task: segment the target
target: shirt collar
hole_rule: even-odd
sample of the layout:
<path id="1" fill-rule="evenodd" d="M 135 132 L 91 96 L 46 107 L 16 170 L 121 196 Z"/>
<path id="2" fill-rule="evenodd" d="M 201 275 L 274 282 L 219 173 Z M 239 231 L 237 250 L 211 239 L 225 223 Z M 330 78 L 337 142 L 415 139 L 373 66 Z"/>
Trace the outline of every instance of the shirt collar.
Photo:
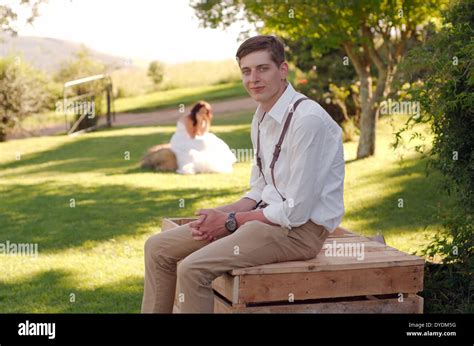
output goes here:
<path id="1" fill-rule="evenodd" d="M 280 125 L 283 119 L 283 118 L 288 110 L 291 103 L 297 93 L 289 81 L 286 89 L 277 101 L 272 107 L 268 113 L 271 117 L 275 119 Z M 260 105 L 258 105 L 256 112 L 259 116 L 260 119 L 263 113 Z"/>

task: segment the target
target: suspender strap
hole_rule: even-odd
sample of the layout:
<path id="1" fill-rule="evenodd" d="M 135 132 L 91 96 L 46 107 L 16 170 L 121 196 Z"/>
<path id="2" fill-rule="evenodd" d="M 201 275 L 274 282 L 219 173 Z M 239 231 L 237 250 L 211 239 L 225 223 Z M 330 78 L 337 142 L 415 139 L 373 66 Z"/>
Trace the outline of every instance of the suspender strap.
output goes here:
<path id="1" fill-rule="evenodd" d="M 279 157 L 281 151 L 281 147 L 292 118 L 295 110 L 302 101 L 309 99 L 310 98 L 304 97 L 297 100 L 292 106 L 285 122 L 277 144 L 276 144 L 274 149 L 273 156 L 270 166 L 273 185 L 284 202 L 286 200 L 283 196 L 279 191 L 276 185 L 274 174 L 274 168 L 275 164 Z M 262 169 L 262 165 L 260 155 L 259 156 L 260 150 L 260 131 L 259 126 L 266 114 L 265 112 L 263 116 L 258 125 L 257 153 L 257 159 L 256 157 L 258 168 L 259 166 L 260 173 L 264 178 L 265 183 L 267 184 Z"/>
<path id="2" fill-rule="evenodd" d="M 260 174 L 264 179 L 266 185 L 267 183 L 265 177 L 262 170 L 262 165 L 260 155 L 259 156 L 260 150 L 260 125 L 264 118 L 265 118 L 266 112 L 265 112 L 262 117 L 262 118 L 258 123 L 258 131 L 257 144 L 257 148 L 256 159 L 258 168 L 259 168 Z"/>

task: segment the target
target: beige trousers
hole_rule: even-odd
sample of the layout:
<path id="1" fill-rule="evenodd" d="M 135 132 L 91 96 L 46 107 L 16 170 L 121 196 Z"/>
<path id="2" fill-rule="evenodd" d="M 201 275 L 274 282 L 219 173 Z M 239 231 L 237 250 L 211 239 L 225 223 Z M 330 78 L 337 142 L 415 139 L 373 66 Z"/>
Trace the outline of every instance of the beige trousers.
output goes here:
<path id="1" fill-rule="evenodd" d="M 142 304 L 142 313 L 172 313 L 175 296 L 177 292 L 180 311 L 186 313 L 211 313 L 214 309 L 214 299 L 211 284 L 214 279 L 233 269 L 286 261 L 303 260 L 314 258 L 320 251 L 329 233 L 325 228 L 310 221 L 303 225 L 289 230 L 279 226 L 273 226 L 257 221 L 250 221 L 239 227 L 234 233 L 211 242 L 194 240 L 188 225 L 179 226 L 152 236 L 145 242 L 145 271 L 144 294 Z"/>

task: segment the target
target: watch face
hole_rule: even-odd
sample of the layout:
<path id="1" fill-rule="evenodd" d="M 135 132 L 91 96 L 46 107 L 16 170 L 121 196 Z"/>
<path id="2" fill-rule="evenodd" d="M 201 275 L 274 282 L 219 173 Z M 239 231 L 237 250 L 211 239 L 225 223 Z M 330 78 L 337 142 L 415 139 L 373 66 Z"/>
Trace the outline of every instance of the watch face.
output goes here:
<path id="1" fill-rule="evenodd" d="M 228 219 L 225 224 L 227 230 L 231 231 L 231 232 L 235 231 L 237 227 L 236 220 L 231 218 L 232 219 Z"/>

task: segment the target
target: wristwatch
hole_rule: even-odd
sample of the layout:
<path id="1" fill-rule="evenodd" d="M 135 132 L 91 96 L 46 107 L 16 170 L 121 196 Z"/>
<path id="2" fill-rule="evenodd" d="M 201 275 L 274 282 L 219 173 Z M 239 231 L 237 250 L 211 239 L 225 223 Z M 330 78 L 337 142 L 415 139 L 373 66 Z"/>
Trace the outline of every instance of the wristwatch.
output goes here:
<path id="1" fill-rule="evenodd" d="M 235 212 L 231 212 L 225 222 L 225 228 L 231 233 L 235 232 L 237 229 L 237 221 L 235 217 L 236 213 Z"/>

